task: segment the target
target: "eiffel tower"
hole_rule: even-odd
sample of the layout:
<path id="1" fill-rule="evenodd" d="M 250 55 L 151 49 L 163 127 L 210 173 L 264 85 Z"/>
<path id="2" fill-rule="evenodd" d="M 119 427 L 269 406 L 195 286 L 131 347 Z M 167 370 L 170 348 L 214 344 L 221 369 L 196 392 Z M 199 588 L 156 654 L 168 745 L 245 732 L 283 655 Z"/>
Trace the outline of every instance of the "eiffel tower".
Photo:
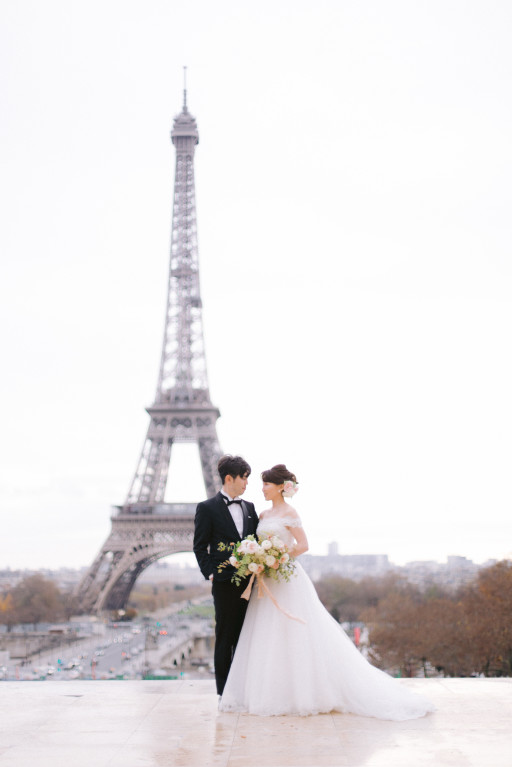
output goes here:
<path id="1" fill-rule="evenodd" d="M 194 442 L 198 445 L 203 477 L 208 497 L 214 495 L 221 486 L 216 467 L 221 454 L 215 423 L 221 412 L 211 402 L 208 385 L 202 322 L 202 304 L 200 295 L 194 174 L 194 155 L 199 139 L 196 121 L 187 109 L 187 92 L 185 83 L 182 111 L 174 120 L 171 138 L 176 150 L 174 197 L 168 293 L 163 345 L 155 401 L 147 410 L 150 422 L 138 465 L 124 505 L 113 507 L 111 531 L 95 560 L 77 588 L 75 595 L 83 612 L 120 609 L 125 606 L 134 583 L 143 570 L 161 557 L 174 553 L 192 550 L 195 503 L 164 503 L 173 443 Z"/>

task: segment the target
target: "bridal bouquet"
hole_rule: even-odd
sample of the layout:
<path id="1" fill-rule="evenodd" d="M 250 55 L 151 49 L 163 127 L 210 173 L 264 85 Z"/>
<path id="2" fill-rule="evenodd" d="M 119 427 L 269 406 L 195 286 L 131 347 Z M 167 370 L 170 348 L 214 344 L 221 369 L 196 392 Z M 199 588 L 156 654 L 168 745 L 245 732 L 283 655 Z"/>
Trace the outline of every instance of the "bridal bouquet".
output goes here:
<path id="1" fill-rule="evenodd" d="M 240 597 L 249 601 L 254 581 L 257 585 L 257 595 L 259 599 L 264 595 L 268 596 L 274 605 L 289 618 L 304 623 L 302 619 L 291 614 L 278 603 L 272 592 L 265 583 L 264 575 L 276 581 L 283 577 L 284 581 L 289 581 L 295 569 L 295 562 L 290 556 L 286 546 L 278 536 L 267 537 L 250 535 L 243 540 L 236 543 L 228 544 L 220 543 L 218 547 L 219 551 L 232 551 L 230 558 L 218 566 L 218 572 L 230 564 L 236 569 L 231 579 L 238 587 L 243 579 L 249 577 L 249 583 Z"/>
<path id="2" fill-rule="evenodd" d="M 286 546 L 278 536 L 264 537 L 257 538 L 252 534 L 243 540 L 233 544 L 220 543 L 218 547 L 219 551 L 232 551 L 231 556 L 217 567 L 219 572 L 229 564 L 236 568 L 231 580 L 238 586 L 245 577 L 265 575 L 275 580 L 282 578 L 288 581 L 293 573 L 295 566 L 294 561 L 289 555 Z"/>

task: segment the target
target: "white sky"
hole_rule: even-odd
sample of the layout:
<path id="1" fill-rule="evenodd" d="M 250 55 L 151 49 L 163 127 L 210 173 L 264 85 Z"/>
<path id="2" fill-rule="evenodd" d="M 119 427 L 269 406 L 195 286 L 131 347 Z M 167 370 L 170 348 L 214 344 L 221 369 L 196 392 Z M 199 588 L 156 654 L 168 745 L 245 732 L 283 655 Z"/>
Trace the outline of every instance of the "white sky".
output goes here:
<path id="1" fill-rule="evenodd" d="M 263 509 L 259 472 L 282 460 L 298 475 L 302 489 L 295 499 L 315 553 L 325 553 L 327 541 L 338 540 L 341 553 L 387 553 L 395 563 L 461 554 L 482 562 L 511 552 L 512 367 L 511 350 L 512 5 L 508 2 L 293 0 L 223 1 L 3 0 L 0 6 L 1 113 L 0 136 L 1 187 L 0 384 L 0 501 L 2 516 L 0 565 L 30 568 L 89 565 L 110 530 L 110 504 L 123 503 L 147 428 L 146 406 L 153 401 L 162 338 L 170 234 L 174 152 L 168 135 L 182 102 L 182 65 L 188 65 L 189 108 L 199 122 L 200 142 L 195 155 L 202 294 L 211 395 L 223 415 L 217 427 L 223 450 L 242 453 L 254 467 L 247 497 Z M 174 485 L 175 500 L 202 499 L 205 489 L 185 471 L 186 487 Z"/>

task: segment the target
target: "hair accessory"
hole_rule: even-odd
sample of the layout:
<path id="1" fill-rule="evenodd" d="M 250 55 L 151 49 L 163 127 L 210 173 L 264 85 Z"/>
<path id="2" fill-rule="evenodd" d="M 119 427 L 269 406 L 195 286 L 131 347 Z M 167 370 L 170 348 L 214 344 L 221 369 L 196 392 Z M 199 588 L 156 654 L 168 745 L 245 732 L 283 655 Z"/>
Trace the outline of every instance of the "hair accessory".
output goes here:
<path id="1" fill-rule="evenodd" d="M 291 480 L 287 480 L 284 484 L 284 487 L 282 493 L 283 497 L 292 498 L 298 490 L 297 483 Z"/>

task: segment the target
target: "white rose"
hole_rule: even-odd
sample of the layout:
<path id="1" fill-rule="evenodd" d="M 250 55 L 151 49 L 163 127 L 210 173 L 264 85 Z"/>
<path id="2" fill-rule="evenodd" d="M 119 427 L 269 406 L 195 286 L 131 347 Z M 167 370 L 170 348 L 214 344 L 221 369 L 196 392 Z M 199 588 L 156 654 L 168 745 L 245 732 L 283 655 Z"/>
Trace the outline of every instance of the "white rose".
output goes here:
<path id="1" fill-rule="evenodd" d="M 251 562 L 248 566 L 248 570 L 253 573 L 257 572 L 258 570 L 258 566 L 255 562 Z"/>
<path id="2" fill-rule="evenodd" d="M 229 559 L 229 561 L 232 566 L 236 566 L 238 561 L 235 556 L 230 556 Z"/>
<path id="3" fill-rule="evenodd" d="M 270 555 L 267 555 L 265 558 L 265 564 L 270 567 L 274 564 L 276 560 L 274 556 Z"/>
<path id="4" fill-rule="evenodd" d="M 253 554 L 257 553 L 260 548 L 258 543 L 255 541 L 248 541 L 246 547 L 245 551 L 248 553 Z"/>
<path id="5" fill-rule="evenodd" d="M 284 497 L 293 497 L 293 496 L 298 490 L 298 489 L 295 482 L 291 480 L 287 480 L 289 481 L 285 482 L 284 487 L 282 492 Z"/>
<path id="6" fill-rule="evenodd" d="M 265 550 L 267 550 L 271 548 L 272 547 L 272 543 L 270 540 L 266 539 L 261 543 L 261 547 Z"/>
<path id="7" fill-rule="evenodd" d="M 280 561 L 282 564 L 286 564 L 289 561 L 290 557 L 288 553 L 285 553 L 281 556 Z"/>

